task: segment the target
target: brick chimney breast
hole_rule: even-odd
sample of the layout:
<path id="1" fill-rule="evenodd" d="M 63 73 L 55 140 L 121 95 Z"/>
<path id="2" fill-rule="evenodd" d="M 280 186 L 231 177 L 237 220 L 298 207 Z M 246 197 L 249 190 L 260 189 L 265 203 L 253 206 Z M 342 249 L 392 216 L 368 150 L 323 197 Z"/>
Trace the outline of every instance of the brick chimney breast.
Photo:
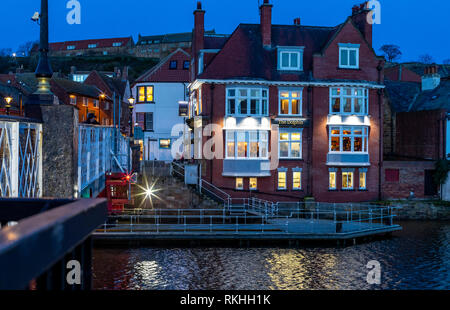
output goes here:
<path id="1" fill-rule="evenodd" d="M 438 67 L 435 63 L 431 65 L 426 67 L 424 71 L 424 76 L 422 76 L 422 91 L 431 90 L 435 89 L 436 88 L 440 85 L 441 77 L 439 73 L 438 72 Z"/>
<path id="2" fill-rule="evenodd" d="M 370 46 L 372 46 L 372 39 L 373 29 L 372 25 L 368 21 L 368 14 L 372 13 L 370 8 L 369 10 L 369 6 L 368 2 L 364 2 L 358 6 L 356 5 L 352 7 L 352 14 L 351 18 L 356 27 L 359 29 Z"/>
<path id="3" fill-rule="evenodd" d="M 273 5 L 269 3 L 269 0 L 264 0 L 264 1 L 260 8 L 261 26 L 262 42 L 264 47 L 271 47 L 272 43 L 271 41 L 272 19 L 272 9 Z"/>
<path id="4" fill-rule="evenodd" d="M 205 12 L 202 8 L 202 4 L 200 0 L 197 3 L 197 8 L 194 12 L 194 28 L 192 50 L 192 55 L 196 62 L 199 61 L 199 54 L 202 49 L 204 49 L 204 43 L 205 29 L 204 22 Z M 198 72 L 198 64 L 194 68 L 195 77 Z"/>
<path id="5" fill-rule="evenodd" d="M 294 25 L 300 26 L 301 24 L 301 18 L 295 18 L 294 21 Z"/>

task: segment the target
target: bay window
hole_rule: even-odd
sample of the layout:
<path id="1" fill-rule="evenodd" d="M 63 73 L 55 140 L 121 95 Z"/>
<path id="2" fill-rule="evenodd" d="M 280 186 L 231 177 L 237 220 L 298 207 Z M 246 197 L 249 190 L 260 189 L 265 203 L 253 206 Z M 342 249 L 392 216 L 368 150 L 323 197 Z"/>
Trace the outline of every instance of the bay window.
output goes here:
<path id="1" fill-rule="evenodd" d="M 301 100 L 302 94 L 302 89 L 296 90 L 281 90 L 279 94 L 279 115 L 297 116 L 301 116 L 302 114 Z"/>
<path id="2" fill-rule="evenodd" d="M 369 111 L 368 106 L 368 89 L 364 88 L 349 88 L 341 87 L 339 88 L 330 88 L 330 114 L 340 114 L 363 115 L 368 115 Z"/>
<path id="3" fill-rule="evenodd" d="M 292 130 L 280 129 L 279 136 L 279 158 L 294 159 L 302 159 L 302 130 Z"/>
<path id="4" fill-rule="evenodd" d="M 330 126 L 329 151 L 332 152 L 343 152 L 364 153 L 368 153 L 368 127 L 360 126 Z"/>
<path id="5" fill-rule="evenodd" d="M 226 158 L 229 159 L 237 158 L 238 159 L 258 159 L 260 158 L 267 159 L 268 155 L 268 131 L 238 131 L 226 131 Z"/>
<path id="6" fill-rule="evenodd" d="M 227 88 L 227 115 L 242 116 L 254 115 L 261 116 L 268 116 L 268 89 L 264 88 L 240 88 L 236 87 L 234 88 Z"/>

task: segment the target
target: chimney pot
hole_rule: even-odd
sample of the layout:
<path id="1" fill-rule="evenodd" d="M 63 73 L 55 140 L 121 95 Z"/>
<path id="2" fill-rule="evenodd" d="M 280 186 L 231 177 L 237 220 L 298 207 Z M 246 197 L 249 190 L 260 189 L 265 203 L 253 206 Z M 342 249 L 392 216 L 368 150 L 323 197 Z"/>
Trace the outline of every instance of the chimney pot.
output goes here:
<path id="1" fill-rule="evenodd" d="M 295 18 L 294 21 L 294 25 L 296 25 L 300 26 L 301 24 L 301 19 L 299 18 Z"/>
<path id="2" fill-rule="evenodd" d="M 198 1 L 197 4 L 197 10 L 202 10 L 202 5 L 201 1 Z"/>

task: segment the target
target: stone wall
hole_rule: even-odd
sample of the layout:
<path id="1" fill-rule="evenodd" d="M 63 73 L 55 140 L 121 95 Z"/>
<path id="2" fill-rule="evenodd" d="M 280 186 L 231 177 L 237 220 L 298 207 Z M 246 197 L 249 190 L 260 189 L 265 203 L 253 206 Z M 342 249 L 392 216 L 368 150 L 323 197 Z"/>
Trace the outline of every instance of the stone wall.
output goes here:
<path id="1" fill-rule="evenodd" d="M 78 111 L 75 107 L 67 105 L 50 105 L 41 107 L 43 126 L 43 197 L 66 198 L 74 198 L 75 190 L 75 186 L 77 183 L 78 125 Z"/>
<path id="2" fill-rule="evenodd" d="M 441 202 L 423 201 L 411 201 L 392 202 L 392 206 L 398 206 L 402 208 L 396 212 L 398 216 L 395 220 L 435 220 L 450 221 L 450 204 L 446 204 Z"/>

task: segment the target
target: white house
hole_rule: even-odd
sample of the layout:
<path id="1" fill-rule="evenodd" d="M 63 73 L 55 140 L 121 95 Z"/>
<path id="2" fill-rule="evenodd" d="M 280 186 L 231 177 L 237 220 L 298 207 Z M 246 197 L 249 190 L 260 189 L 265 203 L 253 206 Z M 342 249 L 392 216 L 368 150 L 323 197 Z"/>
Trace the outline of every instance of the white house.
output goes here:
<path id="1" fill-rule="evenodd" d="M 171 150 L 172 146 L 175 142 L 183 134 L 172 135 L 173 128 L 178 124 L 181 129 L 185 121 L 184 117 L 180 115 L 180 103 L 188 101 L 189 68 L 190 60 L 190 55 L 182 49 L 177 49 L 158 64 L 138 78 L 132 88 L 133 94 L 136 101 L 134 115 L 137 124 L 143 131 L 143 137 L 136 137 L 143 147 L 143 160 L 171 161 L 174 159 Z M 179 153 L 182 154 L 182 148 Z"/>

